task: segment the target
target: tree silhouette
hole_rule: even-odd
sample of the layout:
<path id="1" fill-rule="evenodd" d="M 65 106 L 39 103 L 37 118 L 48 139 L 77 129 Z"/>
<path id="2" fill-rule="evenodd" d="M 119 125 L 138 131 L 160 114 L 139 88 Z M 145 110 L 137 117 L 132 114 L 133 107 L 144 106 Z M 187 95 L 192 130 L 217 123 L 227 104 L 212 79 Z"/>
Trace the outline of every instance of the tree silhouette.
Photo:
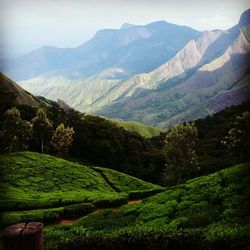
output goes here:
<path id="1" fill-rule="evenodd" d="M 29 144 L 28 145 L 30 138 L 31 140 L 33 130 L 32 129 L 32 124 L 29 122 L 21 119 L 20 112 L 17 108 L 13 107 L 14 108 L 8 109 L 5 113 L 5 119 L 2 128 L 1 135 L 3 140 L 4 150 L 10 152 L 12 152 L 20 150 L 27 149 Z"/>
<path id="2" fill-rule="evenodd" d="M 195 147 L 198 140 L 198 134 L 197 129 L 194 124 L 184 124 L 176 127 L 172 129 L 167 133 L 165 141 L 165 145 L 164 149 L 166 161 L 166 176 L 172 177 L 172 181 L 178 184 L 182 182 L 184 176 L 185 176 L 192 172 L 197 166 L 197 158 L 195 150 Z"/>
<path id="3" fill-rule="evenodd" d="M 52 122 L 48 119 L 45 111 L 41 108 L 39 108 L 36 113 L 36 118 L 35 116 L 32 120 L 34 133 L 35 140 L 36 140 L 39 142 L 42 154 L 44 152 L 44 148 L 47 144 L 51 135 L 52 127 Z"/>
<path id="4" fill-rule="evenodd" d="M 237 154 L 241 156 L 245 160 L 249 160 L 250 154 L 250 112 L 246 111 L 236 118 L 236 120 L 233 124 L 232 128 L 229 130 L 228 134 L 222 142 L 225 145 L 231 150 L 232 150 Z"/>
<path id="5" fill-rule="evenodd" d="M 53 146 L 56 152 L 61 155 L 67 154 L 71 145 L 73 141 L 73 136 L 74 132 L 73 128 L 65 127 L 63 123 L 61 123 L 57 128 L 54 133 L 52 138 L 51 143 Z"/>

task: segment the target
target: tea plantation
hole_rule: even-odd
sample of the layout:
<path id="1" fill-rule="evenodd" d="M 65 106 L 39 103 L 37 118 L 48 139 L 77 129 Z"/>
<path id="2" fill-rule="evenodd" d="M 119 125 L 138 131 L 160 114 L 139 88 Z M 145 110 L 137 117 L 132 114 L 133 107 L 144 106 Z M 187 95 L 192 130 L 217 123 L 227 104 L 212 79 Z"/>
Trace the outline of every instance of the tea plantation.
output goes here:
<path id="1" fill-rule="evenodd" d="M 184 184 L 169 188 L 165 191 L 145 199 L 140 203 L 122 206 L 118 209 L 107 209 L 93 213 L 81 218 L 72 225 L 50 227 L 45 230 L 46 247 L 49 249 L 236 249 L 249 249 L 250 241 L 250 164 L 241 164 L 218 172 L 213 174 L 193 179 Z"/>
<path id="2" fill-rule="evenodd" d="M 0 156 L 1 172 L 1 183 L 0 208 L 2 213 L 1 220 L 2 227 L 19 222 L 24 222 L 34 220 L 46 223 L 51 223 L 63 217 L 75 217 L 85 215 L 91 212 L 96 208 L 109 207 L 115 207 L 127 203 L 131 192 L 140 192 L 141 197 L 142 196 L 155 192 L 163 191 L 161 187 L 112 170 L 85 166 L 48 155 L 31 152 L 19 152 Z"/>

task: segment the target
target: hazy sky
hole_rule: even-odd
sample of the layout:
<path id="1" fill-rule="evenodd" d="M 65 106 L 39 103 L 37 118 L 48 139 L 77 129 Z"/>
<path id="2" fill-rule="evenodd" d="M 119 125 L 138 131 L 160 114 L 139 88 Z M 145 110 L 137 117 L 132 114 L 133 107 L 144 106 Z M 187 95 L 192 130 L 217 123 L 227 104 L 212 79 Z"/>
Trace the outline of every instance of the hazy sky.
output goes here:
<path id="1" fill-rule="evenodd" d="M 250 0 L 145 0 L 0 0 L 0 15 L 1 19 L 0 32 L 0 57 L 5 51 L 5 56 L 12 56 L 28 52 L 44 45 L 49 45 L 61 47 L 76 47 L 92 37 L 97 30 L 108 28 L 118 28 L 125 22 L 136 24 L 145 24 L 159 20 L 164 20 L 173 23 L 189 26 L 199 30 L 212 29 L 228 29 L 237 23 L 242 12 L 250 7 Z"/>

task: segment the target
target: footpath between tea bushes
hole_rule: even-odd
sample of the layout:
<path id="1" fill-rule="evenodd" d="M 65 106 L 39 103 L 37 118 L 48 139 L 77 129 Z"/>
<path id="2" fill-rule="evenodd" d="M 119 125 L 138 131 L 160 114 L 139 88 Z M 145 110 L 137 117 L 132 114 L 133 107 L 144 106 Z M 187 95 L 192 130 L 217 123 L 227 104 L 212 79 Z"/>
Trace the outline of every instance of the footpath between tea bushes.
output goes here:
<path id="1" fill-rule="evenodd" d="M 92 213 L 78 220 L 72 225 L 64 225 L 45 228 L 45 241 L 47 249 L 143 249 L 243 249 L 248 249 L 250 242 L 250 164 L 240 164 L 213 174 L 193 179 L 184 184 L 169 188 L 165 191 L 145 199 L 141 203 L 121 206 L 118 210 L 108 209 L 103 210 L 98 213 Z"/>

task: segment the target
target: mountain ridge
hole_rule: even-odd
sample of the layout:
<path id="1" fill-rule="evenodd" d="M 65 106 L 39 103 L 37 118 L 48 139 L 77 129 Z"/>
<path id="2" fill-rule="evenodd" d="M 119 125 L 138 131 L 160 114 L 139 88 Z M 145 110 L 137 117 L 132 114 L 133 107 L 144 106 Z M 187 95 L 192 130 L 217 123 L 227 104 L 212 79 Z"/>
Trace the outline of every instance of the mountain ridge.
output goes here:
<path id="1" fill-rule="evenodd" d="M 233 76 L 229 82 L 233 84 L 242 78 L 247 72 L 249 58 L 250 46 L 240 27 L 236 26 L 226 31 L 215 31 L 220 34 L 214 42 L 224 46 L 218 48 L 225 53 L 214 59 L 213 52 L 214 52 L 213 43 L 209 44 L 203 52 L 205 57 L 204 61 L 208 63 L 203 64 L 199 52 L 193 58 L 197 60 L 189 61 L 192 56 L 187 56 L 188 52 L 196 53 L 197 49 L 197 43 L 202 44 L 202 38 L 210 33 L 204 31 L 204 36 L 195 41 L 191 40 L 187 45 L 165 64 L 148 74 L 142 74 L 134 77 L 127 82 L 128 87 L 122 86 L 127 83 L 122 83 L 116 87 L 124 90 L 125 97 L 122 97 L 124 101 L 122 105 L 122 99 L 116 99 L 121 95 L 117 89 L 118 94 L 113 93 L 109 93 L 111 99 L 107 100 L 112 106 L 104 105 L 104 112 L 101 108 L 97 113 L 106 116 L 117 117 L 121 119 L 129 120 L 131 119 L 150 124 L 154 124 L 160 126 L 158 122 L 150 121 L 145 118 L 155 112 L 147 110 L 145 116 L 145 109 L 151 106 L 152 100 L 159 100 L 159 97 L 163 98 L 164 94 L 164 88 L 167 90 L 164 99 L 165 105 L 167 102 L 166 95 L 170 97 L 171 94 L 183 96 L 189 91 L 210 87 L 208 85 L 215 84 L 224 78 L 229 74 L 234 71 L 237 77 Z M 244 95 L 245 89 L 242 93 L 241 97 L 237 94 L 238 97 L 237 104 L 248 99 L 249 91 Z M 193 68 L 193 72 L 185 79 L 188 72 L 184 70 L 185 58 L 189 58 L 186 65 L 190 64 L 191 68 L 185 67 L 189 70 Z M 138 107 L 140 100 L 144 103 L 140 110 Z M 234 38 L 228 47 L 228 38 Z M 204 112 L 203 116 L 209 114 L 214 111 Z M 171 82 L 172 78 L 177 78 L 175 80 L 178 84 Z M 220 89 L 225 84 L 221 82 Z M 230 105 L 234 104 L 232 101 L 227 104 Z M 153 90 L 147 94 L 148 89 Z M 189 121 L 185 119 L 178 122 Z M 159 86 L 161 91 L 157 92 Z M 183 78 L 182 82 L 178 77 Z M 184 55 L 180 58 L 177 58 L 181 55 Z M 132 115 L 126 117 L 126 114 Z M 211 30 L 210 34 L 214 34 Z M 161 126 L 169 126 L 167 124 Z M 223 104 L 222 108 L 226 107 Z M 191 45 L 193 48 L 189 49 Z M 164 119 L 168 120 L 170 117 Z M 206 59 L 207 56 L 210 60 Z M 104 98 L 101 102 L 105 101 Z M 165 86 L 162 88 L 161 85 Z M 227 91 L 228 89 L 223 89 Z"/>
<path id="2" fill-rule="evenodd" d="M 51 99 L 63 99 L 73 107 L 81 111 L 103 115 L 112 118 L 137 121 L 163 127 L 168 127 L 172 118 L 183 113 L 182 117 L 178 122 L 188 121 L 184 112 L 191 113 L 195 106 L 200 107 L 199 115 L 204 116 L 210 113 L 208 100 L 225 91 L 229 91 L 235 83 L 247 75 L 247 63 L 249 56 L 250 27 L 248 18 L 250 9 L 242 14 L 238 24 L 227 30 L 218 30 L 199 32 L 187 27 L 168 23 L 164 21 L 159 21 L 146 25 L 134 25 L 126 29 L 109 29 L 98 31 L 93 39 L 74 49 L 57 49 L 50 56 L 51 47 L 42 48 L 47 53 L 38 55 L 42 63 L 30 67 L 30 61 L 27 65 L 22 59 L 22 67 L 13 65 L 12 71 L 13 75 L 24 74 L 28 70 L 28 79 L 19 82 L 23 87 L 36 94 L 43 95 Z M 234 104 L 237 99 L 233 97 L 229 104 Z M 235 95 L 239 96 L 239 91 L 232 91 Z M 45 70 L 46 72 L 40 74 L 38 70 Z M 196 90 L 201 89 L 199 94 Z M 246 94 L 242 100 L 246 99 Z"/>
<path id="3" fill-rule="evenodd" d="M 4 68 L 4 72 L 10 75 L 15 80 L 26 80 L 39 75 L 55 71 L 60 74 L 60 70 L 64 68 L 64 74 L 71 78 L 85 79 L 92 75 L 96 74 L 117 64 L 121 67 L 125 67 L 128 72 L 134 73 L 139 73 L 146 70 L 150 70 L 158 66 L 161 62 L 166 60 L 174 54 L 191 38 L 198 36 L 200 32 L 188 27 L 171 24 L 164 21 L 160 21 L 145 25 L 136 25 L 128 29 L 108 29 L 97 31 L 92 39 L 75 48 L 55 48 L 51 46 L 43 47 L 6 64 Z M 141 45 L 135 42 L 141 39 L 144 41 L 144 45 L 150 53 L 146 56 L 149 57 L 156 53 L 154 57 L 154 61 L 150 60 L 147 62 L 140 60 L 141 64 L 133 64 L 133 67 L 128 68 L 128 64 L 132 64 L 137 55 L 131 57 L 130 53 L 137 53 L 141 49 Z M 146 52 L 142 50 L 139 53 Z M 169 40 L 167 44 L 166 38 Z M 39 55 L 40 59 L 36 59 Z"/>

